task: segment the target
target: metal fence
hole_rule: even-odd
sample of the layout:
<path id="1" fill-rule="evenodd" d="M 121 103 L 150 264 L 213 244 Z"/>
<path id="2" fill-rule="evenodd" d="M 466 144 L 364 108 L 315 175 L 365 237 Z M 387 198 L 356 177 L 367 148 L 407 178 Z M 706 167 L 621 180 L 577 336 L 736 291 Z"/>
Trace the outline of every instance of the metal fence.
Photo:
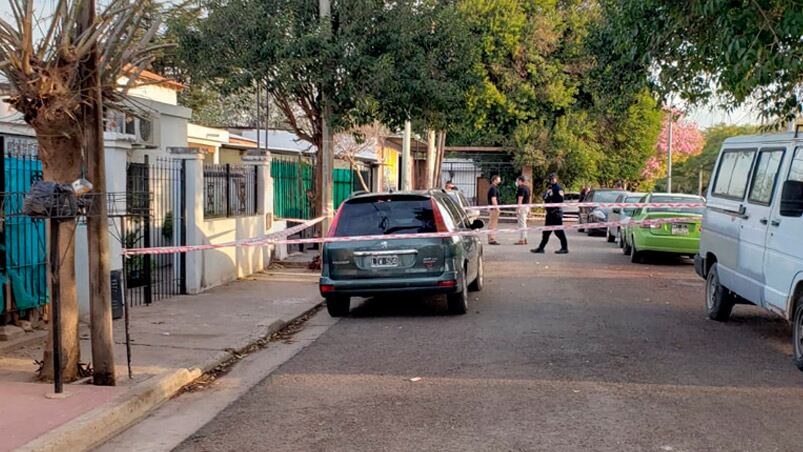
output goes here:
<path id="1" fill-rule="evenodd" d="M 273 155 L 271 161 L 271 172 L 274 188 L 274 215 L 278 218 L 307 219 L 312 218 L 313 209 L 312 202 L 314 160 L 306 157 L 296 157 Z"/>
<path id="2" fill-rule="evenodd" d="M 0 315 L 4 312 L 17 312 L 24 315 L 25 311 L 48 303 L 47 269 L 47 238 L 44 220 L 34 219 L 19 215 L 8 215 L 0 224 Z M 42 164 L 38 157 L 38 146 L 34 137 L 0 136 L 0 147 L 3 153 L 3 166 L 4 170 L 1 174 L 3 191 L 9 193 L 27 193 L 34 182 L 42 179 Z M 21 212 L 22 195 L 3 200 L 4 213 Z"/>
<path id="3" fill-rule="evenodd" d="M 334 184 L 333 189 L 334 207 L 338 208 L 342 202 L 348 198 L 352 193 L 364 190 L 357 175 L 358 170 L 370 191 L 372 184 L 371 170 L 363 167 L 359 167 L 351 169 L 346 169 L 338 168 L 333 171 L 333 176 Z"/>
<path id="4" fill-rule="evenodd" d="M 483 205 L 488 203 L 486 198 L 490 180 L 493 175 L 500 175 L 503 181 L 500 187 L 501 200 L 503 204 L 514 204 L 516 189 L 514 183 L 519 173 L 511 162 L 461 159 L 447 160 L 442 163 L 441 176 L 441 187 L 450 179 L 466 197 L 472 205 Z"/>
<path id="5" fill-rule="evenodd" d="M 157 247 L 186 245 L 186 228 L 185 215 L 186 209 L 185 168 L 183 160 L 159 159 L 152 163 L 146 158 L 144 163 L 128 163 L 126 184 L 127 214 L 121 220 L 121 238 L 124 248 Z M 174 254 L 129 256 L 124 258 L 124 272 L 126 292 L 126 299 L 130 305 L 150 304 L 154 301 L 186 293 L 186 256 L 183 252 Z"/>
<path id="6" fill-rule="evenodd" d="M 224 164 L 204 164 L 204 185 L 205 189 L 204 218 L 213 218 L 247 216 L 256 215 L 258 210 L 257 203 L 257 180 L 256 167 L 252 165 Z"/>

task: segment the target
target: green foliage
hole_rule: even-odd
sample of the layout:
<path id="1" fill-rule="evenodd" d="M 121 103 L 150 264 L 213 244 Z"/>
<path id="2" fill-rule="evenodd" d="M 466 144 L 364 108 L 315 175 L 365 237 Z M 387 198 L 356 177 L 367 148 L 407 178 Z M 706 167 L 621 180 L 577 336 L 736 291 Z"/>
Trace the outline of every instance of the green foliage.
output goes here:
<path id="1" fill-rule="evenodd" d="M 182 28 L 179 34 L 179 55 L 183 67 L 195 80 L 205 82 L 225 95 L 247 89 L 257 83 L 264 83 L 291 127 L 301 138 L 319 145 L 322 130 L 320 119 L 325 108 L 330 109 L 332 126 L 338 131 L 378 120 L 392 127 L 400 126 L 406 119 L 421 121 L 432 127 L 445 127 L 456 119 L 463 105 L 464 94 L 474 79 L 471 70 L 474 52 L 457 12 L 450 4 L 431 0 L 421 1 L 405 0 L 390 4 L 379 0 L 332 0 L 332 23 L 320 21 L 317 2 L 289 0 L 214 0 L 207 5 L 203 19 Z M 319 95 L 322 86 L 327 95 L 325 99 Z"/>
<path id="2" fill-rule="evenodd" d="M 557 170 L 567 187 L 586 185 L 609 185 L 619 179 L 638 183 L 646 159 L 654 153 L 656 140 L 661 126 L 661 113 L 657 103 L 647 90 L 636 87 L 627 93 L 611 96 L 600 90 L 604 85 L 597 80 L 607 69 L 600 67 L 608 50 L 600 42 L 600 9 L 595 1 L 569 1 L 463 0 L 459 6 L 482 50 L 479 62 L 474 69 L 483 82 L 468 93 L 469 120 L 451 131 L 450 140 L 452 144 L 494 145 L 511 147 L 516 164 L 532 166 L 536 181 Z"/>
<path id="3" fill-rule="evenodd" d="M 678 92 L 691 103 L 702 103 L 718 97 L 725 108 L 731 109 L 754 99 L 758 102 L 764 116 L 782 123 L 793 118 L 800 108 L 799 90 L 803 81 L 803 6 L 799 0 L 754 0 L 748 1 L 726 0 L 606 0 L 605 5 L 605 21 L 596 36 L 598 45 L 607 47 L 610 51 L 605 58 L 601 81 L 607 91 L 621 92 L 652 78 L 653 85 L 663 93 Z"/>
<path id="4" fill-rule="evenodd" d="M 760 129 L 756 126 L 717 125 L 705 130 L 705 144 L 701 153 L 692 157 L 673 168 L 673 190 L 686 193 L 698 193 L 699 174 L 702 170 L 703 177 L 702 186 L 704 191 L 708 185 L 713 168 L 724 140 L 732 136 L 755 134 Z M 660 185 L 665 187 L 665 182 Z"/>

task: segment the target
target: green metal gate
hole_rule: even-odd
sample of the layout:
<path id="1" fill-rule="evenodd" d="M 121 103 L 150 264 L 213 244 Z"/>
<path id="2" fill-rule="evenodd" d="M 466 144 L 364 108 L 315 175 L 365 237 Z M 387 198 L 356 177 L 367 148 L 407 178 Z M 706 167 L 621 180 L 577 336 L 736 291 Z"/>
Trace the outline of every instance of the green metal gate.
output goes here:
<path id="1" fill-rule="evenodd" d="M 279 218 L 308 219 L 312 218 L 312 211 L 311 198 L 313 187 L 313 163 L 310 159 L 302 157 L 289 157 L 273 155 L 271 161 L 271 174 L 273 179 L 274 193 L 274 215 Z"/>

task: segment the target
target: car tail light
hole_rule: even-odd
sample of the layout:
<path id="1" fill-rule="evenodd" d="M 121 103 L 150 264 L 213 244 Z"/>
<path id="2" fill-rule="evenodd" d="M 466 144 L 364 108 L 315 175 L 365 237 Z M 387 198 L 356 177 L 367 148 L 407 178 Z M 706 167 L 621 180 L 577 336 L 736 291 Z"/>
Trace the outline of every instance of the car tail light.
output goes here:
<path id="1" fill-rule="evenodd" d="M 456 287 L 457 285 L 457 281 L 455 280 L 448 280 L 444 281 L 439 281 L 437 285 L 439 286 L 437 287 L 445 287 L 449 288 L 450 287 Z"/>
<path id="2" fill-rule="evenodd" d="M 343 204 L 340 204 L 342 205 L 338 208 L 336 213 L 327 233 L 327 237 L 333 237 L 335 234 L 338 223 L 343 209 Z"/>
<path id="3" fill-rule="evenodd" d="M 334 291 L 335 287 L 332 285 L 321 285 L 320 288 L 320 292 L 323 293 L 328 293 Z"/>
<path id="4" fill-rule="evenodd" d="M 439 207 L 436 202 L 434 198 L 431 198 L 431 201 L 433 213 L 433 217 L 435 222 L 436 230 L 438 232 L 450 232 L 445 222 Z"/>

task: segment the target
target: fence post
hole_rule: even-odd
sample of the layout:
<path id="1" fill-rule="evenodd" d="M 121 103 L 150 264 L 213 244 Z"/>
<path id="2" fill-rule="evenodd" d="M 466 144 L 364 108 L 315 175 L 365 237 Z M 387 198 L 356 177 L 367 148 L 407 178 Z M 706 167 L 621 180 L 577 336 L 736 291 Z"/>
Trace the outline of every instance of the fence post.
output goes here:
<path id="1" fill-rule="evenodd" d="M 257 207 L 256 212 L 259 216 L 258 224 L 263 234 L 268 232 L 273 227 L 273 180 L 271 174 L 271 159 L 270 154 L 263 151 L 259 151 L 254 153 L 250 153 L 242 157 L 243 163 L 256 166 L 256 199 Z M 262 247 L 262 261 L 264 266 L 270 265 L 270 251 L 273 247 Z"/>
<path id="2" fill-rule="evenodd" d="M 226 194 L 225 192 L 226 208 L 226 216 L 227 218 L 231 216 L 231 183 L 230 164 L 226 163 L 225 166 L 225 175 L 226 181 L 225 186 Z"/>
<path id="3" fill-rule="evenodd" d="M 204 213 L 204 195 L 205 191 L 203 180 L 204 170 L 203 166 L 204 160 L 203 152 L 199 148 L 177 147 L 167 148 L 174 159 L 183 160 L 185 181 L 184 188 L 185 199 L 184 204 L 186 209 L 183 216 L 185 221 L 186 233 L 186 245 L 197 245 L 204 244 L 205 238 L 203 231 Z M 202 251 L 193 251 L 186 254 L 185 278 L 186 282 L 186 293 L 191 294 L 199 293 L 202 287 L 203 273 L 203 260 L 204 256 Z"/>

